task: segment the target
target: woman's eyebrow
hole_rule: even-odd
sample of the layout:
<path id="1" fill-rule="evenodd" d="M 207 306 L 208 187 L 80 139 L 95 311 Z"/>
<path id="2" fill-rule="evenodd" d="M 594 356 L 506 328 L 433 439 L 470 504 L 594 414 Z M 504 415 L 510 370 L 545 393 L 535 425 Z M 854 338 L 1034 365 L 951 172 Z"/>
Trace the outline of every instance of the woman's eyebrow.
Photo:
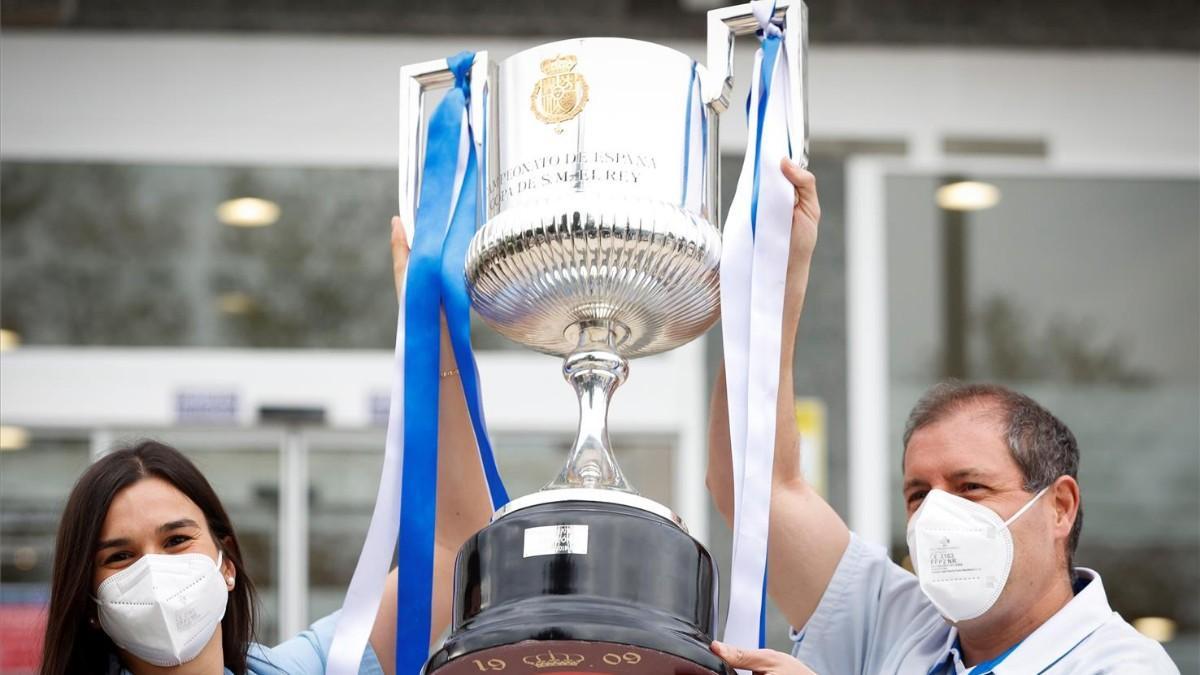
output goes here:
<path id="1" fill-rule="evenodd" d="M 132 543 L 130 539 L 126 538 L 117 538 L 99 542 L 97 549 L 99 551 L 109 548 L 127 546 Z"/>
<path id="2" fill-rule="evenodd" d="M 188 518 L 177 519 L 163 524 L 158 527 L 156 531 L 158 534 L 162 534 L 171 531 L 188 527 L 199 528 L 199 524 L 192 519 Z"/>
<path id="3" fill-rule="evenodd" d="M 162 524 L 156 529 L 156 533 L 161 534 L 176 530 L 190 527 L 195 528 L 199 528 L 199 524 L 194 520 L 189 518 L 182 518 Z M 97 551 L 111 548 L 131 545 L 132 540 L 128 538 L 122 537 L 100 541 L 97 547 Z"/>

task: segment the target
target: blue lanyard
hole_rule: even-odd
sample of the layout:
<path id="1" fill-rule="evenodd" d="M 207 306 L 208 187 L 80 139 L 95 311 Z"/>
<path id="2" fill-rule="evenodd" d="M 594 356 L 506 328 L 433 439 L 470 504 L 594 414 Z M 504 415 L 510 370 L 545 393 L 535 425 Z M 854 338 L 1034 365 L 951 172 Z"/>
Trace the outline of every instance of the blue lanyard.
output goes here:
<path id="1" fill-rule="evenodd" d="M 1021 644 L 1022 640 L 1014 644 L 994 658 L 976 665 L 967 671 L 967 675 L 987 675 L 1004 660 Z M 954 674 L 953 666 L 954 652 L 961 653 L 962 650 L 960 640 L 956 637 L 952 653 L 932 668 L 927 675 L 940 675 L 944 673 Z"/>

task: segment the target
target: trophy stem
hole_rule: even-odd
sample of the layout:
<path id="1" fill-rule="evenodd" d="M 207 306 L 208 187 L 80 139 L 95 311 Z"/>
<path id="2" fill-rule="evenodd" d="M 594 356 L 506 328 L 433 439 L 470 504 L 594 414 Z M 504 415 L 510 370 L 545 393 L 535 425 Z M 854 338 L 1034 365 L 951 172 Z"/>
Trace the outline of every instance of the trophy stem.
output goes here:
<path id="1" fill-rule="evenodd" d="M 609 320 L 594 320 L 580 323 L 573 327 L 579 330 L 577 348 L 564 358 L 563 372 L 565 378 L 574 388 L 578 396 L 580 415 L 577 436 L 567 463 L 557 478 L 543 489 L 574 488 L 602 488 L 636 493 L 624 477 L 612 453 L 607 428 L 607 416 L 612 395 L 616 388 L 625 381 L 628 373 L 628 361 L 615 351 L 620 328 Z"/>

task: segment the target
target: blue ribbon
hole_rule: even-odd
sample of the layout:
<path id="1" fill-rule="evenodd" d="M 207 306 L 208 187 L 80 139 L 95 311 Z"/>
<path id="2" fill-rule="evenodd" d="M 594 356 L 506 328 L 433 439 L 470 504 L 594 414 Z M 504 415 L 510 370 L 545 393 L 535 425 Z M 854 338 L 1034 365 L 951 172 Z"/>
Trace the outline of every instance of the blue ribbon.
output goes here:
<path id="1" fill-rule="evenodd" d="M 768 591 L 767 587 L 769 571 L 765 565 L 762 585 L 758 635 L 758 648 L 762 649 L 766 648 L 766 639 L 767 631 L 766 627 L 767 609 L 767 601 Z"/>
<path id="2" fill-rule="evenodd" d="M 755 154 L 752 197 L 750 217 L 752 236 L 756 233 L 759 189 L 761 144 L 768 99 L 770 94 L 770 86 L 776 61 L 782 42 L 782 36 L 766 34 L 762 38 L 762 51 L 763 55 L 760 70 L 760 90 L 757 114 L 758 122 L 755 141 Z"/>
<path id="3" fill-rule="evenodd" d="M 684 166 L 682 192 L 680 202 L 680 208 L 686 208 L 687 197 L 689 186 L 689 171 L 691 162 L 690 151 L 692 133 L 691 122 L 691 117 L 694 99 L 694 93 L 697 76 L 697 64 L 693 59 L 689 84 L 689 88 L 685 105 L 684 141 L 683 156 Z"/>
<path id="4" fill-rule="evenodd" d="M 509 501 L 498 471 L 484 419 L 478 372 L 470 339 L 470 300 L 463 270 L 467 251 L 476 229 L 477 195 L 475 188 L 478 172 L 475 152 L 471 151 L 469 155 L 457 206 L 442 249 L 441 288 L 452 346 L 493 507 L 496 511 Z M 473 146 L 472 131 L 468 129 L 468 142 Z"/>
<path id="5" fill-rule="evenodd" d="M 456 184 L 464 119 L 470 96 L 468 76 L 475 54 L 464 51 L 447 60 L 456 81 L 430 119 L 412 250 L 408 265 L 406 305 L 404 452 L 401 485 L 401 511 L 397 547 L 398 569 L 396 673 L 418 673 L 426 662 L 431 628 L 431 602 L 436 519 L 440 366 L 440 312 L 444 301 L 452 343 L 493 504 L 507 502 L 484 426 L 477 371 L 469 340 L 469 301 L 462 273 L 463 258 L 476 224 L 476 158 L 470 151 L 462 183 Z M 458 204 L 451 203 L 457 189 Z"/>

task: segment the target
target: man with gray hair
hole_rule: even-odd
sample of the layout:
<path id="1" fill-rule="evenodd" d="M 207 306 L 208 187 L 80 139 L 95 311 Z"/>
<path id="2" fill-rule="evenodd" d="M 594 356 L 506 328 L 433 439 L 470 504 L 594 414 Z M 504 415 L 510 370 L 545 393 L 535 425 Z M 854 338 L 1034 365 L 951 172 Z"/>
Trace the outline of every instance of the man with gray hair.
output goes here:
<path id="1" fill-rule="evenodd" d="M 1161 646 L 1138 633 L 1110 608 L 1098 573 L 1072 565 L 1082 523 L 1081 492 L 1076 478 L 1080 454 L 1074 435 L 1059 419 L 1028 397 L 999 385 L 948 382 L 932 387 L 913 408 L 903 437 L 903 494 L 908 515 L 907 544 L 916 575 L 891 562 L 883 548 L 857 538 L 801 474 L 795 426 L 791 418 L 793 345 L 820 215 L 812 176 L 784 169 L 798 188 L 783 323 L 785 349 L 781 361 L 769 538 L 768 591 L 793 627 L 794 658 L 768 650 L 742 650 L 717 643 L 713 649 L 733 666 L 772 675 L 908 674 L 1179 673 Z M 727 523 L 733 520 L 732 466 L 723 368 L 715 385 L 710 425 L 709 490 Z"/>

